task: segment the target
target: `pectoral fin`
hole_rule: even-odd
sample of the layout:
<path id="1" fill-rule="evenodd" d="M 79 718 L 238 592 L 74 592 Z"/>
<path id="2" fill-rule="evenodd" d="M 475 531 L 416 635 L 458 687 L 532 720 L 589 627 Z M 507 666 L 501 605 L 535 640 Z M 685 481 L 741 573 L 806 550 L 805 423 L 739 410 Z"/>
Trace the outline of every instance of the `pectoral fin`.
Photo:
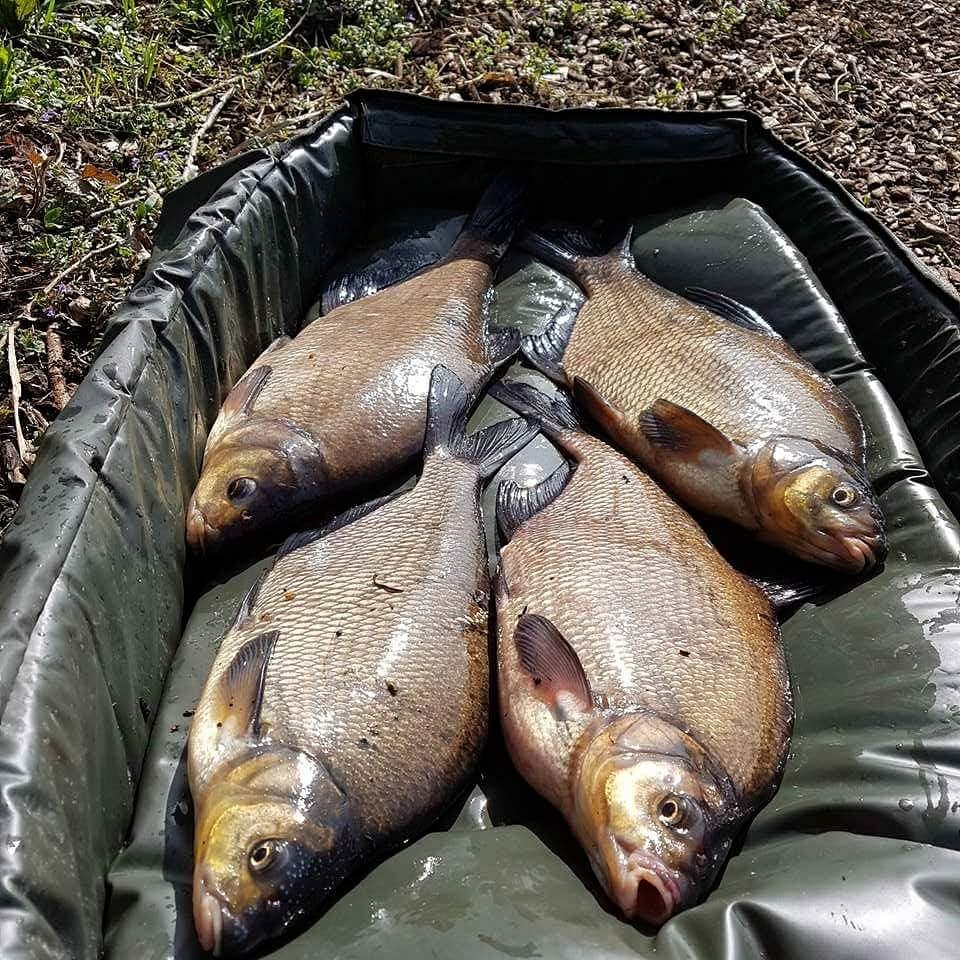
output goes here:
<path id="1" fill-rule="evenodd" d="M 673 454 L 682 459 L 695 460 L 706 454 L 721 460 L 737 459 L 742 454 L 737 445 L 711 424 L 688 409 L 663 399 L 658 399 L 640 415 L 639 423 L 642 434 L 657 453 Z"/>
<path id="2" fill-rule="evenodd" d="M 519 621 L 513 637 L 520 664 L 532 681 L 535 696 L 545 702 L 559 719 L 567 719 L 572 715 L 592 710 L 593 701 L 589 683 L 579 657 L 552 622 L 539 615 L 524 614 Z"/>
<path id="3" fill-rule="evenodd" d="M 223 735 L 237 737 L 246 735 L 258 740 L 262 736 L 261 713 L 267 669 L 271 655 L 279 638 L 279 632 L 275 630 L 260 634 L 243 644 L 221 677 L 217 689 L 217 700 L 215 712 Z"/>

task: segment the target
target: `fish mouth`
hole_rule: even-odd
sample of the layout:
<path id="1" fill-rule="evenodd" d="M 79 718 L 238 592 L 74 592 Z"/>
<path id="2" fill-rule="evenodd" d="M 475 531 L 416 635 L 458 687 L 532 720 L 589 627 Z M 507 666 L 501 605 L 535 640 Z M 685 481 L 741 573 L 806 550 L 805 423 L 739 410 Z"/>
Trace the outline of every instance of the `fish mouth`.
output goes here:
<path id="1" fill-rule="evenodd" d="M 202 948 L 216 957 L 221 956 L 223 941 L 223 907 L 219 900 L 208 888 L 204 878 L 200 878 L 194 890 L 193 903 L 194 920 L 198 939 Z"/>
<path id="2" fill-rule="evenodd" d="M 791 537 L 783 546 L 803 560 L 847 573 L 858 574 L 871 570 L 882 562 L 887 552 L 886 538 L 879 526 L 872 526 L 869 531 L 826 529 L 812 531 L 805 537 Z"/>
<path id="3" fill-rule="evenodd" d="M 627 920 L 637 921 L 658 928 L 676 912 L 683 899 L 680 885 L 663 864 L 644 854 L 635 851 L 628 856 L 624 867 L 615 878 L 611 878 L 611 897 Z"/>
<path id="4" fill-rule="evenodd" d="M 201 555 L 205 555 L 218 534 L 217 529 L 209 524 L 201 509 L 191 499 L 186 522 L 186 540 L 191 549 Z"/>

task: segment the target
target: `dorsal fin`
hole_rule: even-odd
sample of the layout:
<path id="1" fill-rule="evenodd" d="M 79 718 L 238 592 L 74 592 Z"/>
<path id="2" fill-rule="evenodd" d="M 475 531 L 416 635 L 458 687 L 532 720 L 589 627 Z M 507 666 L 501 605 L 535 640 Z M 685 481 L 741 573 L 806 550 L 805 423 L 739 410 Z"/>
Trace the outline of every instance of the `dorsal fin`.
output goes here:
<path id="1" fill-rule="evenodd" d="M 502 481 L 497 492 L 496 517 L 502 541 L 507 543 L 523 523 L 556 499 L 565 487 L 572 473 L 570 466 L 565 462 L 548 477 L 534 486 L 522 487 L 513 481 Z"/>
<path id="2" fill-rule="evenodd" d="M 267 669 L 269 661 L 279 637 L 279 631 L 273 630 L 256 636 L 242 645 L 221 677 L 218 686 L 218 701 L 216 713 L 220 719 L 221 727 L 234 736 L 247 734 L 259 740 L 262 733 L 260 720 Z"/>
<path id="3" fill-rule="evenodd" d="M 276 555 L 278 559 L 298 549 L 314 542 L 366 516 L 385 504 L 400 496 L 404 491 L 396 491 L 352 507 L 340 513 L 320 527 L 295 533 L 288 537 L 278 550 Z"/>
<path id="4" fill-rule="evenodd" d="M 247 416 L 251 413 L 254 404 L 269 378 L 272 372 L 271 366 L 266 364 L 254 368 L 246 373 L 233 388 L 223 403 L 222 412 L 228 414 Z"/>
<path id="5" fill-rule="evenodd" d="M 260 590 L 264 582 L 270 571 L 269 567 L 262 570 L 242 599 L 236 611 L 228 629 L 231 630 L 241 625 L 250 617 Z"/>
<path id="6" fill-rule="evenodd" d="M 684 295 L 687 299 L 722 318 L 743 328 L 779 339 L 780 335 L 753 309 L 724 294 L 701 287 L 691 286 L 684 289 Z"/>
<path id="7" fill-rule="evenodd" d="M 540 615 L 525 614 L 520 617 L 514 635 L 514 641 L 521 667 L 530 676 L 536 696 L 547 704 L 559 719 L 566 719 L 574 713 L 591 711 L 593 702 L 590 686 L 581 662 L 575 651 L 550 620 Z"/>

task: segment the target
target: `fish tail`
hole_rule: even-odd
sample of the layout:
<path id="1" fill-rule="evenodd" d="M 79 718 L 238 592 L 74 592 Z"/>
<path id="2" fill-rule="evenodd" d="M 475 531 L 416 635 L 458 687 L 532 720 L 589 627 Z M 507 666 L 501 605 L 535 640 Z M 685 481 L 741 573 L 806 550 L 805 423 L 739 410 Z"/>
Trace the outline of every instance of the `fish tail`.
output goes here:
<path id="1" fill-rule="evenodd" d="M 471 255 L 478 256 L 494 266 L 503 257 L 513 238 L 514 234 L 526 211 L 526 191 L 528 184 L 528 176 L 513 168 L 508 168 L 497 174 L 486 188 L 473 212 L 467 221 L 454 247 L 453 254 L 463 256 L 467 247 Z"/>
<path id="2" fill-rule="evenodd" d="M 582 431 L 583 428 L 570 394 L 559 389 L 553 399 L 529 384 L 518 381 L 507 382 L 502 381 L 491 386 L 488 393 L 506 406 L 525 417 L 538 423 L 543 432 L 553 439 L 559 439 L 562 435 L 571 431 Z"/>
<path id="3" fill-rule="evenodd" d="M 630 255 L 629 247 L 632 235 L 632 223 L 620 220 L 604 222 L 596 228 L 569 224 L 551 223 L 541 225 L 538 230 L 522 229 L 517 238 L 518 245 L 524 250 L 571 279 L 588 291 L 590 279 L 599 261 L 626 260 Z"/>
<path id="4" fill-rule="evenodd" d="M 445 366 L 439 364 L 433 371 L 431 378 L 424 449 L 425 458 L 441 449 L 459 460 L 475 465 L 482 480 L 488 478 L 511 457 L 533 439 L 538 428 L 521 417 L 505 420 L 471 434 L 466 434 L 466 423 L 476 398 L 468 391 L 459 377 Z"/>

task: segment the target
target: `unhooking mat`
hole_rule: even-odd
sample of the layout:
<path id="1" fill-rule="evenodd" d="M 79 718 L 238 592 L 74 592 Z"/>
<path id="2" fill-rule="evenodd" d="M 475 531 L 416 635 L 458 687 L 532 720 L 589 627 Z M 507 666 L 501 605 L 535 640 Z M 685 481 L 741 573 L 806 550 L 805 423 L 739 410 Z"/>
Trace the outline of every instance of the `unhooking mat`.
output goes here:
<path id="1" fill-rule="evenodd" d="M 366 91 L 304 136 L 192 184 L 169 202 L 153 264 L 113 322 L 107 345 L 73 400 L 47 434 L 0 563 L 0 955 L 21 958 L 198 958 L 189 898 L 192 809 L 185 779 L 184 745 L 196 699 L 234 605 L 261 563 L 208 588 L 184 556 L 182 523 L 208 429 L 224 393 L 267 342 L 300 326 L 343 267 L 389 263 L 399 250 L 440 256 L 488 172 L 502 160 L 536 162 L 541 203 L 571 214 L 638 211 L 633 251 L 641 269 L 674 290 L 696 282 L 750 303 L 848 394 L 867 424 L 869 467 L 887 517 L 892 550 L 881 574 L 800 609 L 783 626 L 798 714 L 781 790 L 752 824 L 708 900 L 649 936 L 614 917 L 560 819 L 512 773 L 494 726 L 475 789 L 430 832 L 387 859 L 333 900 L 314 924 L 273 954 L 286 959 L 367 957 L 880 958 L 953 955 L 960 940 L 960 689 L 960 530 L 950 508 L 958 504 L 957 335 L 960 303 L 833 182 L 770 136 L 749 114 L 676 114 L 641 111 L 545 111 L 432 102 Z M 549 269 L 511 253 L 498 274 L 496 321 L 537 331 L 552 310 L 572 308 L 577 291 Z M 505 467 L 503 475 L 537 476 L 557 461 L 542 439 Z M 475 419 L 500 415 L 489 399 Z"/>

